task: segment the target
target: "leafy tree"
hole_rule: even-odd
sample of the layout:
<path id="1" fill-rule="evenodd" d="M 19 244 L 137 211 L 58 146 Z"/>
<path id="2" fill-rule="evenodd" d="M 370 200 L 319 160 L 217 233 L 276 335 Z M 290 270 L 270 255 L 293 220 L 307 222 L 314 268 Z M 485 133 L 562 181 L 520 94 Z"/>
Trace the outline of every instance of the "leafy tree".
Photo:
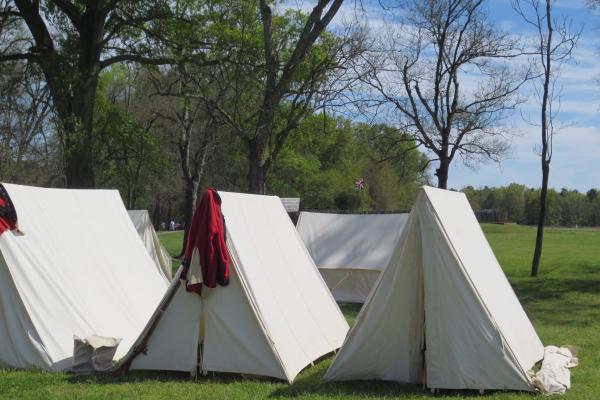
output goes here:
<path id="1" fill-rule="evenodd" d="M 308 15 L 290 9 L 279 14 L 274 11 L 272 1 L 260 0 L 257 8 L 252 8 L 253 2 L 233 2 L 230 7 L 238 17 L 233 20 L 223 21 L 220 26 L 229 37 L 234 49 L 229 58 L 232 62 L 218 66 L 211 71 L 220 85 L 218 93 L 228 93 L 216 105 L 222 119 L 246 143 L 248 166 L 248 190 L 255 193 L 265 193 L 267 177 L 292 131 L 325 100 L 330 92 L 331 74 L 341 70 L 356 51 L 355 42 L 351 38 L 343 38 L 326 34 L 326 29 L 342 4 L 342 0 L 318 0 Z"/>
<path id="2" fill-rule="evenodd" d="M 368 189 L 373 200 L 372 208 L 381 210 L 410 208 L 413 204 L 418 187 L 423 184 L 429 183 L 428 171 L 429 161 L 426 155 L 417 150 L 416 144 L 408 134 L 399 132 L 394 128 L 383 124 L 370 125 L 363 123 L 356 125 L 355 131 L 363 154 L 368 160 L 364 175 L 368 183 Z"/>
<path id="3" fill-rule="evenodd" d="M 410 208 L 419 185 L 424 174 L 422 169 L 427 165 L 427 158 L 416 149 L 413 143 L 403 141 L 397 144 L 399 148 L 394 151 L 390 149 L 391 143 L 384 144 L 385 133 L 392 128 L 381 125 L 371 127 L 361 123 L 353 123 L 346 119 L 327 117 L 320 113 L 308 117 L 291 135 L 291 140 L 285 145 L 269 179 L 269 191 L 282 196 L 301 197 L 303 208 L 333 209 L 337 208 L 350 209 L 369 209 L 382 210 Z M 357 190 L 354 183 L 363 177 L 367 185 L 364 190 Z"/>
<path id="4" fill-rule="evenodd" d="M 94 168 L 96 172 L 97 184 L 102 187 L 120 187 L 127 209 L 136 209 L 141 198 L 146 198 L 165 174 L 167 167 L 166 159 L 157 136 L 151 131 L 156 121 L 156 116 L 143 107 L 145 94 L 136 87 L 139 69 L 117 66 L 101 75 L 97 95 L 94 128 L 99 139 L 95 144 L 94 151 L 96 155 Z"/>
<path id="5" fill-rule="evenodd" d="M 586 193 L 587 198 L 591 201 L 593 201 L 597 199 L 598 197 L 598 191 L 595 189 L 593 188 L 589 190 Z"/>
<path id="6" fill-rule="evenodd" d="M 117 63 L 128 61 L 146 64 L 164 64 L 174 62 L 164 42 L 169 28 L 195 21 L 194 7 L 186 7 L 189 3 L 158 0 L 152 1 L 119 1 L 101 0 L 88 2 L 61 0 L 17 0 L 11 1 L 3 0 L 0 10 L 0 20 L 13 27 L 8 50 L 0 51 L 0 61 L 27 60 L 34 63 L 40 68 L 52 99 L 53 108 L 58 120 L 58 129 L 62 136 L 63 153 L 67 187 L 95 187 L 94 167 L 95 147 L 94 117 L 96 94 L 100 72 Z M 20 36 L 20 29 L 24 29 L 28 35 Z"/>
<path id="7" fill-rule="evenodd" d="M 514 221 L 522 221 L 524 210 L 524 195 L 526 187 L 523 185 L 513 183 L 502 190 L 501 205 L 500 209 L 501 209 L 503 219 Z"/>
<path id="8" fill-rule="evenodd" d="M 282 196 L 302 197 L 302 207 L 309 208 L 336 209 L 335 198 L 341 193 L 346 193 L 353 190 L 355 181 L 363 175 L 361 162 L 358 158 L 359 150 L 353 134 L 352 127 L 349 121 L 331 118 L 325 118 L 321 115 L 314 115 L 309 117 L 295 130 L 291 134 L 291 139 L 284 147 L 274 167 L 273 172 L 268 181 L 271 193 L 276 193 Z M 358 208 L 364 206 L 361 202 Z"/>

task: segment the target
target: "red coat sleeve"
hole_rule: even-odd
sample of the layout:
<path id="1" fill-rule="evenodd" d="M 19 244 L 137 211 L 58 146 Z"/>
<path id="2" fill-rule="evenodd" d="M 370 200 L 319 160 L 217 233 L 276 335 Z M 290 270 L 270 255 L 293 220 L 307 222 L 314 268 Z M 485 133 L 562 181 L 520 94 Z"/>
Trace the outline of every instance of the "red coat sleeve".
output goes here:
<path id="1" fill-rule="evenodd" d="M 226 232 L 224 220 L 221 208 L 221 198 L 214 189 L 208 189 L 203 196 L 196 209 L 188 233 L 184 261 L 184 270 L 181 278 L 185 280 L 194 250 L 198 249 L 203 284 L 211 288 L 216 287 L 217 283 L 223 286 L 229 283 L 229 255 L 226 244 Z M 187 285 L 188 290 L 200 293 L 202 285 Z"/>
<path id="2" fill-rule="evenodd" d="M 15 230 L 17 227 L 17 217 L 16 212 L 12 203 L 4 187 L 0 185 L 0 235 L 2 235 L 5 231 L 10 230 Z"/>

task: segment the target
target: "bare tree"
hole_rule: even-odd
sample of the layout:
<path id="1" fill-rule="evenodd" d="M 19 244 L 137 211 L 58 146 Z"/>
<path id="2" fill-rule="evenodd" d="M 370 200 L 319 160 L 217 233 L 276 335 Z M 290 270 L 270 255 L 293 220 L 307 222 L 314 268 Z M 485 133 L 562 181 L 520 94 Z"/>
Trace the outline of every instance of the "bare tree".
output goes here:
<path id="1" fill-rule="evenodd" d="M 62 169 L 50 164 L 54 161 L 55 141 L 51 134 L 52 122 L 50 116 L 51 107 L 47 88 L 37 67 L 24 60 L 10 60 L 0 64 L 0 180 L 49 184 L 57 175 L 47 172 L 55 170 L 59 175 Z M 3 15 L 8 8 L 8 0 L 0 0 L 0 59 L 22 50 L 24 30 L 19 21 L 10 15 Z"/>
<path id="2" fill-rule="evenodd" d="M 181 64 L 165 73 L 155 73 L 151 75 L 153 89 L 152 98 L 159 97 L 163 100 L 159 106 L 154 108 L 157 117 L 168 125 L 161 127 L 167 136 L 167 142 L 174 144 L 176 151 L 185 193 L 184 200 L 184 209 L 185 227 L 183 244 L 185 248 L 188 232 L 196 206 L 199 187 L 207 172 L 207 165 L 215 147 L 219 124 L 213 102 L 219 102 L 218 96 L 212 97 L 206 93 L 213 90 L 213 84 L 208 78 L 209 74 L 193 65 Z M 205 101 L 209 97 L 211 101 Z"/>
<path id="3" fill-rule="evenodd" d="M 56 169 L 53 164 L 56 147 L 51 132 L 50 104 L 48 92 L 35 67 L 22 61 L 14 61 L 0 65 L 0 180 L 25 182 L 43 184 L 49 184 L 57 175 L 49 172 Z M 61 172 L 59 168 L 57 174 Z"/>
<path id="4" fill-rule="evenodd" d="M 363 65 L 362 79 L 371 89 L 372 94 L 359 93 L 362 98 L 368 97 L 367 106 L 375 110 L 377 116 L 397 120 L 400 132 L 407 133 L 419 144 L 429 150 L 438 164 L 435 174 L 440 188 L 447 188 L 449 168 L 454 159 L 459 155 L 468 166 L 487 160 L 499 161 L 509 149 L 506 139 L 508 132 L 503 122 L 523 99 L 518 94 L 519 89 L 530 76 L 527 70 L 516 70 L 507 61 L 518 54 L 518 43 L 507 34 L 496 29 L 484 9 L 482 0 L 416 0 L 401 2 L 399 21 L 397 27 L 390 27 L 380 40 L 376 40 Z"/>
<path id="5" fill-rule="evenodd" d="M 555 122 L 559 107 L 560 99 L 558 95 L 557 84 L 561 66 L 572 57 L 572 53 L 580 36 L 580 32 L 573 33 L 571 26 L 571 21 L 565 18 L 560 21 L 554 19 L 552 15 L 554 0 L 512 0 L 512 6 L 517 13 L 529 26 L 533 27 L 536 36 L 533 42 L 531 53 L 535 62 L 541 70 L 540 78 L 537 83 L 537 92 L 540 105 L 541 150 L 542 184 L 540 195 L 540 206 L 534 254 L 532 262 L 531 277 L 537 276 L 542 253 L 544 230 L 547 211 L 547 198 L 550 167 L 553 153 L 553 137 L 559 129 Z"/>

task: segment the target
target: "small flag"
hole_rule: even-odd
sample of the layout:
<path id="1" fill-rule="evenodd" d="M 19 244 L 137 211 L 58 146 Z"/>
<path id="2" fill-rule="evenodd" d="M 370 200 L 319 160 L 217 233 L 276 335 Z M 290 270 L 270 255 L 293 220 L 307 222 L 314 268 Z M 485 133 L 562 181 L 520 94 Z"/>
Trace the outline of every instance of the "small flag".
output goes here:
<path id="1" fill-rule="evenodd" d="M 365 183 L 363 178 L 359 178 L 355 183 L 355 188 L 358 190 L 364 190 L 365 187 Z"/>

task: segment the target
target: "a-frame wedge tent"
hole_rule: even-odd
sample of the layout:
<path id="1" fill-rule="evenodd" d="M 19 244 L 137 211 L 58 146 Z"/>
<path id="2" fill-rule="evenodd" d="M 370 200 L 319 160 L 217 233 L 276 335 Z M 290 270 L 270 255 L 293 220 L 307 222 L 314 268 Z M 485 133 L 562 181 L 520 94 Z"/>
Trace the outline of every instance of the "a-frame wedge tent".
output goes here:
<path id="1" fill-rule="evenodd" d="M 0 368 L 31 368 L 56 371 L 71 368 L 73 352 L 73 334 L 83 338 L 94 334 L 122 339 L 116 353 L 116 360 L 124 355 L 143 329 L 168 288 L 168 283 L 150 258 L 127 214 L 126 210 L 118 192 L 113 190 L 84 190 L 50 189 L 4 184 L 4 188 L 11 199 L 18 216 L 19 229 L 23 232 L 7 231 L 0 235 Z"/>
<path id="2" fill-rule="evenodd" d="M 197 368 L 206 371 L 238 373 L 274 377 L 291 382 L 300 371 L 318 358 L 339 348 L 348 330 L 348 325 L 321 277 L 278 197 L 219 192 L 222 202 L 221 209 L 226 221 L 227 245 L 232 260 L 229 285 L 203 291 L 203 297 L 187 292 L 178 281 L 178 273 L 161 305 L 136 344 L 144 348 L 146 352 L 133 358 L 133 351 L 123 362 L 131 364 L 131 369 L 172 370 L 195 372 Z"/>
<path id="3" fill-rule="evenodd" d="M 323 379 L 330 381 L 357 380 L 385 380 L 406 383 L 425 383 L 431 389 L 486 389 L 534 390 L 527 372 L 543 357 L 543 346 L 496 259 L 464 194 L 426 187 L 421 189 L 393 256 L 362 309 L 336 358 Z"/>
<path id="4" fill-rule="evenodd" d="M 157 267 L 170 282 L 172 278 L 172 263 L 171 258 L 168 252 L 161 243 L 155 230 L 147 210 L 128 210 L 128 214 L 133 223 L 149 254 L 155 263 Z"/>
<path id="5" fill-rule="evenodd" d="M 364 303 L 381 272 L 389 262 L 408 217 L 408 213 L 364 214 L 342 214 L 304 211 L 300 213 L 297 225 L 297 229 L 308 250 L 335 299 L 340 302 L 349 302 Z"/>

